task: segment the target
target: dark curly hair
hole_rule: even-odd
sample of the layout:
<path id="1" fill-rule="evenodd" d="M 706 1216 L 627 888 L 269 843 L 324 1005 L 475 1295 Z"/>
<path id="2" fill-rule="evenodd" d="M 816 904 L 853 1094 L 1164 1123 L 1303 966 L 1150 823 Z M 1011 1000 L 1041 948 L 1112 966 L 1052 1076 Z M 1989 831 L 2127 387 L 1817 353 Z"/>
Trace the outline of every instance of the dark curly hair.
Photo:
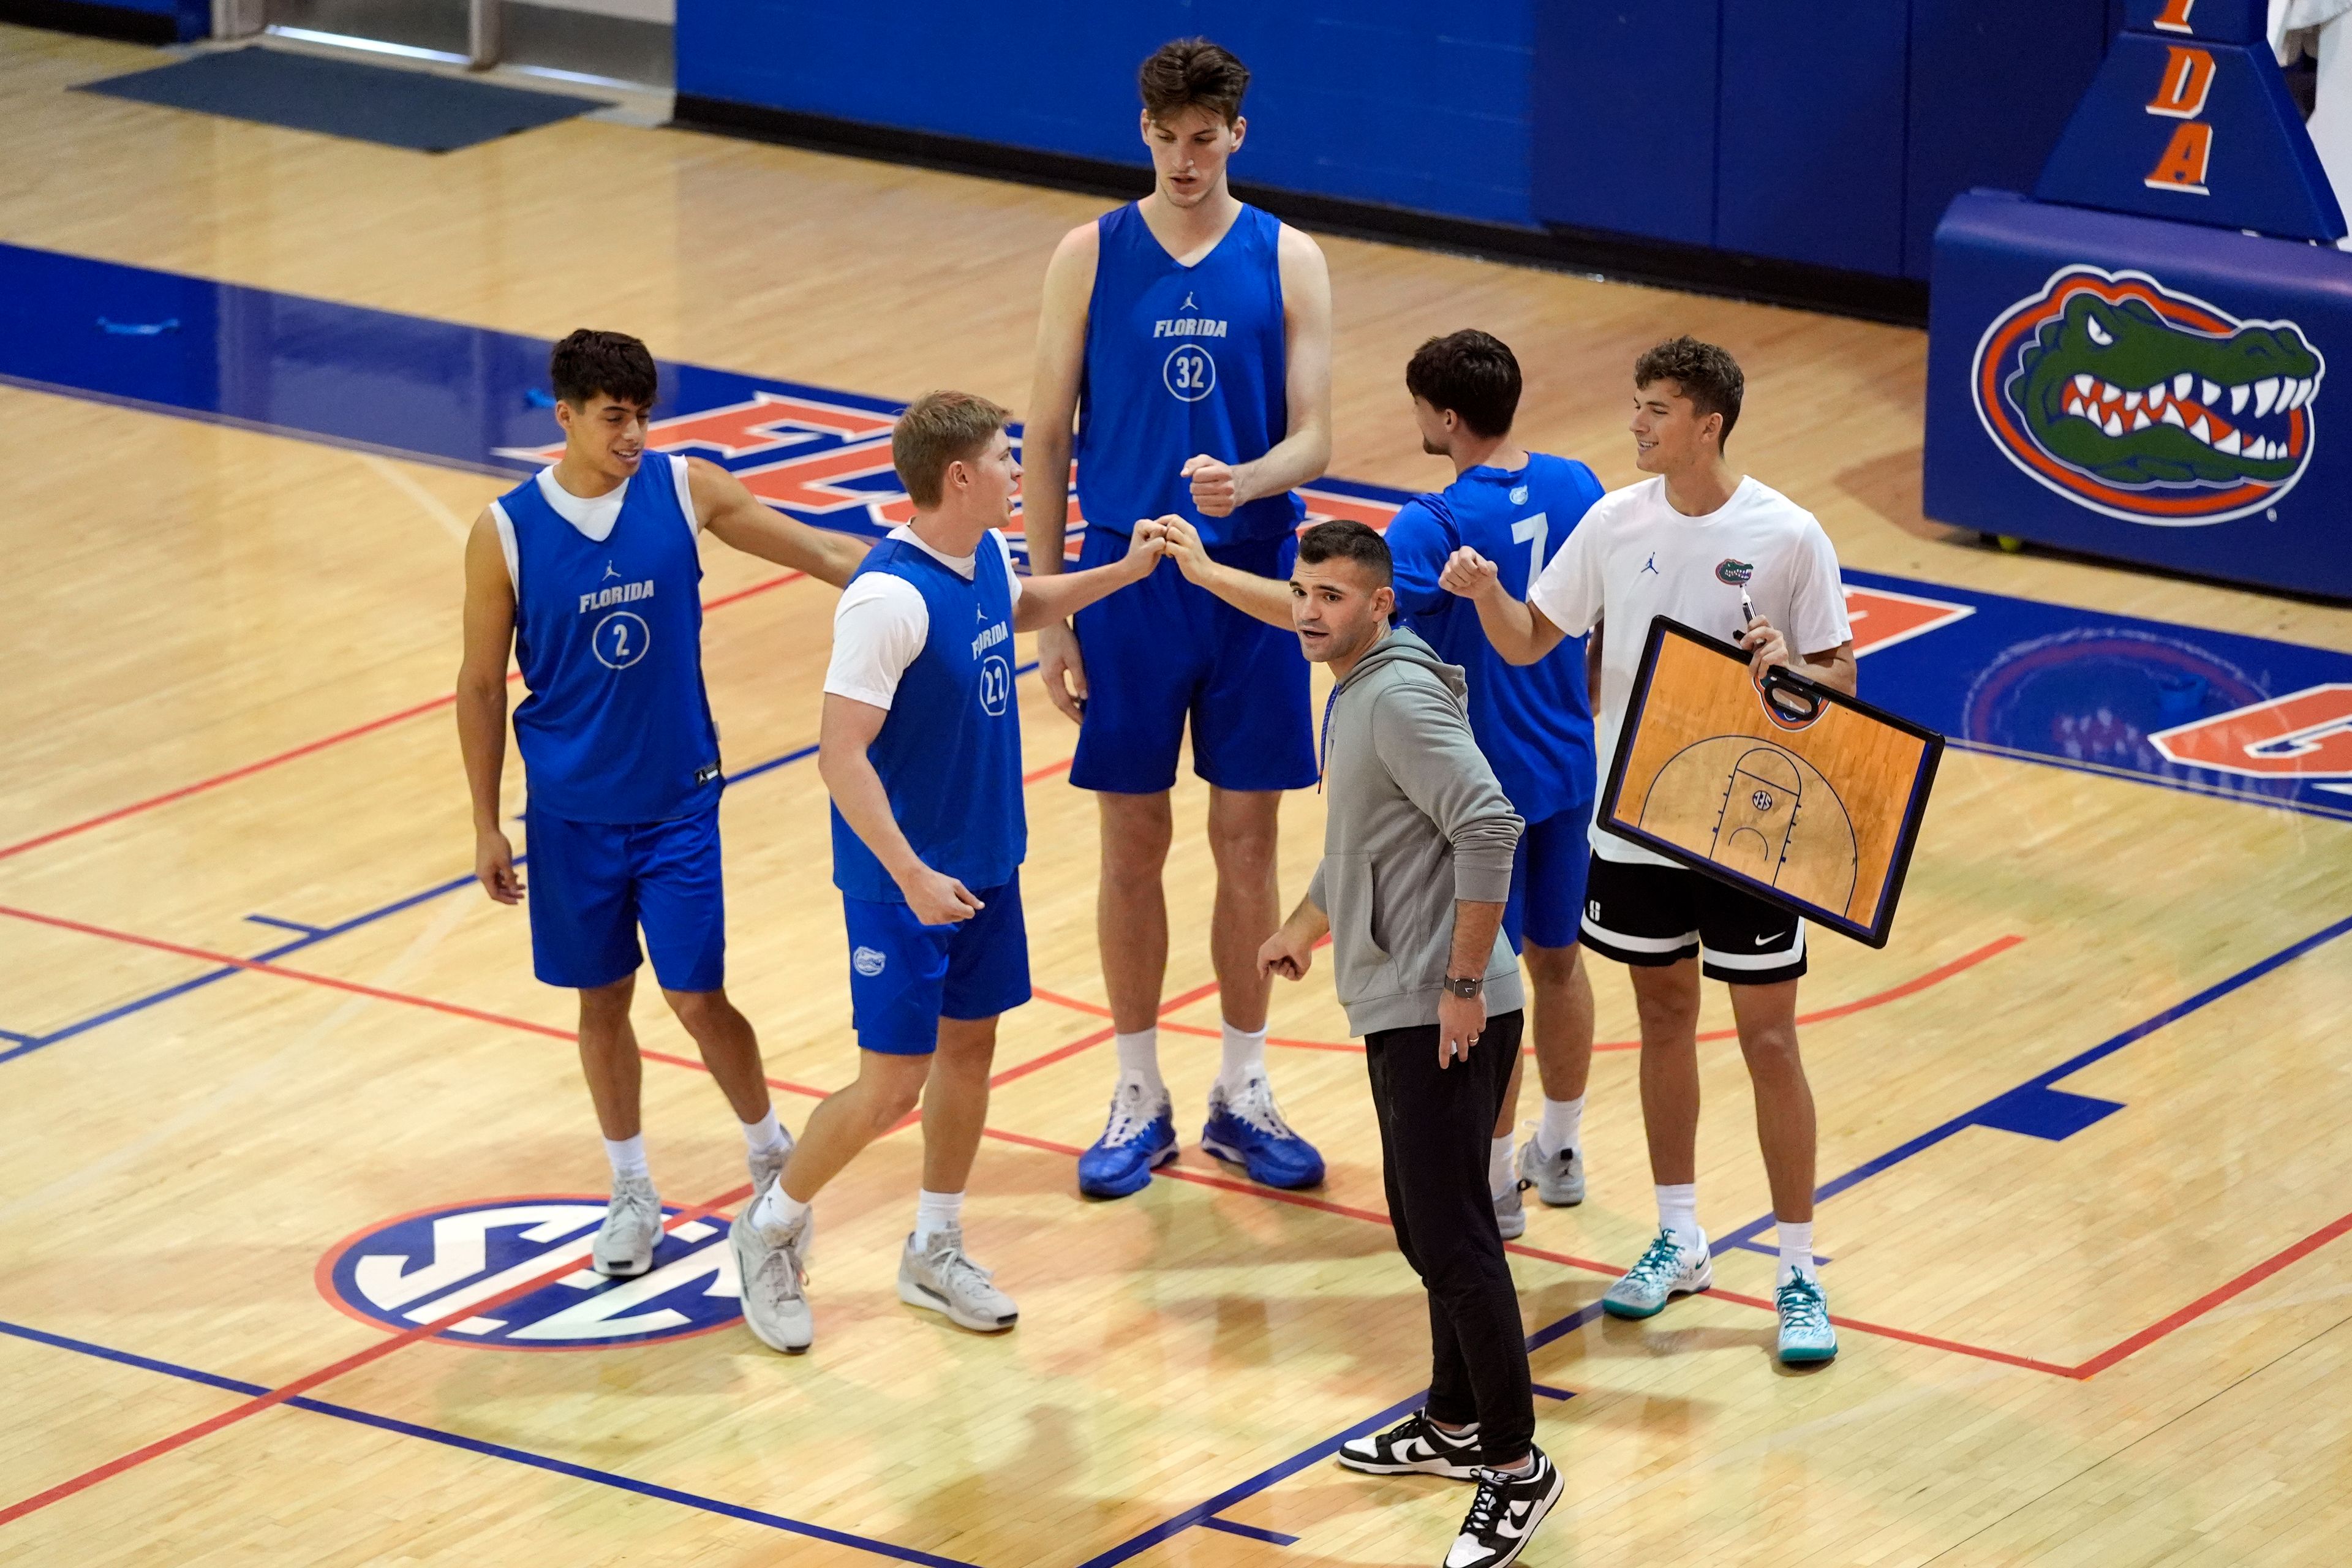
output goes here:
<path id="1" fill-rule="evenodd" d="M 616 402 L 648 409 L 656 400 L 659 373 L 645 342 L 628 334 L 583 328 L 575 331 L 553 346 L 550 360 L 550 378 L 554 396 L 578 408 L 600 393 Z"/>
<path id="2" fill-rule="evenodd" d="M 1658 344 L 1640 356 L 1633 370 L 1637 388 L 1663 380 L 1674 380 L 1702 418 L 1710 414 L 1723 415 L 1717 448 L 1726 447 L 1739 416 L 1744 391 L 1744 375 L 1738 363 L 1725 349 L 1685 335 Z"/>
<path id="3" fill-rule="evenodd" d="M 1154 51 L 1140 66 L 1138 82 L 1145 110 L 1155 122 L 1163 121 L 1185 109 L 1198 106 L 1213 113 L 1230 126 L 1239 119 L 1242 101 L 1251 79 L 1250 71 L 1233 54 L 1202 37 L 1172 40 Z"/>

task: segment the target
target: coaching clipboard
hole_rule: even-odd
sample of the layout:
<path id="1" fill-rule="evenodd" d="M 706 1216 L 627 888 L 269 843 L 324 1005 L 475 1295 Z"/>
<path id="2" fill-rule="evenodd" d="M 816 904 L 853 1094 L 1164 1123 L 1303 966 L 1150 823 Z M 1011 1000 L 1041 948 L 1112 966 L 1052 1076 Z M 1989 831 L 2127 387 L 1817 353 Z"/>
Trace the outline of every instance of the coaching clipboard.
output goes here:
<path id="1" fill-rule="evenodd" d="M 1931 731 L 1776 666 L 1759 682 L 1743 650 L 1664 616 L 1653 620 L 1595 826 L 1875 947 L 1885 946 L 1945 741 Z"/>

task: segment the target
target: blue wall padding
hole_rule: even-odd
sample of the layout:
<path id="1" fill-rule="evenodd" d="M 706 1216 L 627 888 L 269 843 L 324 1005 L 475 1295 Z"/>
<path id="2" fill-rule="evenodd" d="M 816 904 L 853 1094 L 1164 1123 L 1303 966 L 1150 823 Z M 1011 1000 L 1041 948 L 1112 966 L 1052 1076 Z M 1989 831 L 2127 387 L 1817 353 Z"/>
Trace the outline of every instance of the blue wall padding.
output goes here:
<path id="1" fill-rule="evenodd" d="M 2075 105 L 2095 78 L 2115 24 L 2121 20 L 2117 7 L 2052 5 L 2048 0 L 1912 0 L 1910 101 L 1905 180 L 1904 273 L 1919 279 L 1928 276 L 1936 226 L 1955 195 L 1977 186 L 2029 191 Z"/>
<path id="2" fill-rule="evenodd" d="M 1732 4 L 1724 6 L 1715 243 L 1719 248 L 1885 275 L 1902 271 L 1907 21 L 1903 5 L 1884 0 L 1784 0 L 1770 5 Z"/>
<path id="3" fill-rule="evenodd" d="M 1545 0 L 1535 19 L 1534 214 L 1544 221 L 1704 246 L 1715 242 L 1720 0 Z"/>
<path id="4" fill-rule="evenodd" d="M 1085 0 L 1049 0 L 983 13 L 934 0 L 844 5 L 803 0 L 697 0 L 679 7 L 677 39 L 678 89 L 683 93 L 1143 166 L 1135 70 L 1144 57 L 1171 37 L 1204 34 L 1235 51 L 1256 77 L 1244 110 L 1251 129 L 1234 175 L 1248 182 L 1490 221 L 1529 223 L 1531 0 L 1468 0 L 1436 16 L 1419 0 L 1308 0 L 1270 7 L 1236 0 L 1145 0 L 1108 6 Z"/>

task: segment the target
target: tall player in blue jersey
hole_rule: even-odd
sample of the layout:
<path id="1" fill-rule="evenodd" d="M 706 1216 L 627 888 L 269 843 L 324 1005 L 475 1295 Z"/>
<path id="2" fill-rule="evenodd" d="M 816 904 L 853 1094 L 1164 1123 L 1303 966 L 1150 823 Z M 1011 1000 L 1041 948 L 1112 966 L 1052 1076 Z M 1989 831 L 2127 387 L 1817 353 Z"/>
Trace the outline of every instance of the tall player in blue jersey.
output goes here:
<path id="1" fill-rule="evenodd" d="M 1155 167 L 1151 194 L 1066 234 L 1047 267 L 1032 405 L 1024 440 L 1024 523 L 1034 574 L 1062 571 L 1074 420 L 1077 489 L 1087 528 L 1080 567 L 1118 559 L 1137 520 L 1175 514 L 1192 524 L 1217 559 L 1260 576 L 1286 580 L 1303 510 L 1292 489 L 1321 474 L 1329 454 L 1329 288 L 1323 256 L 1308 237 L 1232 195 L 1225 168 L 1247 130 L 1239 111 L 1250 74 L 1229 52 L 1199 38 L 1169 43 L 1142 64 L 1140 131 Z M 1307 667 L 1291 631 L 1257 625 L 1171 572 L 1159 573 L 1122 604 L 1042 631 L 1038 649 L 1048 699 L 1082 727 L 1070 780 L 1097 795 L 1102 833 L 1097 931 L 1120 1068 L 1105 1133 L 1077 1162 L 1080 1190 L 1103 1198 L 1135 1193 L 1178 1151 L 1171 1096 L 1161 1076 L 1156 1035 L 1170 940 L 1162 874 L 1173 831 L 1170 792 L 1189 720 L 1195 772 L 1209 784 L 1208 837 L 1218 876 L 1209 942 L 1223 1012 L 1223 1064 L 1210 1095 L 1202 1146 L 1275 1187 L 1311 1186 L 1323 1177 L 1321 1155 L 1284 1122 L 1263 1059 L 1268 986 L 1255 953 L 1281 920 L 1276 863 L 1279 794 L 1316 780 Z"/>
<path id="2" fill-rule="evenodd" d="M 716 464 L 644 451 L 658 373 L 644 343 L 621 333 L 580 330 L 554 346 L 550 373 L 565 447 L 560 460 L 490 504 L 467 541 L 463 662 L 456 691 L 459 737 L 472 800 L 478 879 L 491 899 L 510 906 L 525 897 L 501 815 L 509 657 L 518 658 L 528 694 L 513 716 L 525 770 L 533 969 L 540 981 L 580 992 L 580 1056 L 613 1172 L 613 1197 L 592 1249 L 593 1267 L 612 1277 L 643 1275 L 657 1245 L 662 1210 L 646 1158 L 640 1117 L 640 1055 L 630 1020 L 642 928 L 659 986 L 741 1122 L 755 1184 L 773 1181 L 791 1147 L 771 1105 L 755 1032 L 723 991 L 724 915 L 718 809 L 723 777 L 701 668 L 698 535 L 706 532 L 738 549 L 843 586 L 866 553 L 864 542 L 813 530 L 766 507 Z"/>
<path id="3" fill-rule="evenodd" d="M 873 550 L 836 610 L 821 726 L 820 769 L 832 797 L 835 869 L 847 927 L 858 1077 L 815 1109 L 782 1176 L 731 1230 L 748 1323 L 763 1342 L 791 1354 L 813 1342 L 813 1319 L 804 1289 L 814 1196 L 859 1151 L 920 1105 L 924 1140 L 923 1184 L 897 1277 L 899 1299 L 980 1332 L 1012 1329 L 1019 1310 L 963 1248 L 962 1197 L 984 1125 L 998 1015 L 1030 999 L 1030 983 L 1018 871 L 1027 847 L 1012 634 L 1053 623 L 1150 573 L 1162 551 L 1159 524 L 1139 523 L 1123 559 L 1098 568 L 1025 583 L 1013 574 L 1003 534 L 1018 475 L 1003 408 L 970 394 L 941 392 L 910 405 L 892 432 L 892 461 L 915 508 L 912 519 Z"/>
<path id="4" fill-rule="evenodd" d="M 1438 578 L 1455 549 L 1475 546 L 1514 583 L 1531 582 L 1603 490 L 1582 462 L 1519 449 L 1510 439 L 1523 383 L 1508 346 L 1474 329 L 1425 342 L 1408 363 L 1405 380 L 1424 451 L 1452 460 L 1457 479 L 1443 491 L 1408 501 L 1387 528 L 1399 619 L 1465 673 L 1472 732 L 1524 823 L 1503 923 L 1531 983 L 1544 1113 L 1535 1135 L 1513 1156 L 1511 1133 L 1522 1071 L 1516 1066 L 1493 1136 L 1489 1179 L 1499 1227 L 1507 1238 L 1525 1234 L 1518 1180 L 1527 1179 L 1548 1205 L 1576 1205 L 1585 1195 L 1580 1126 L 1592 1045 L 1593 995 L 1577 942 L 1587 876 L 1587 832 L 1596 787 L 1593 734 L 1581 638 L 1524 668 L 1507 663 L 1488 642 L 1472 605 L 1441 588 Z M 1267 625 L 1290 625 L 1292 590 L 1214 561 L 1186 525 L 1171 524 L 1168 545 L 1184 575 Z"/>

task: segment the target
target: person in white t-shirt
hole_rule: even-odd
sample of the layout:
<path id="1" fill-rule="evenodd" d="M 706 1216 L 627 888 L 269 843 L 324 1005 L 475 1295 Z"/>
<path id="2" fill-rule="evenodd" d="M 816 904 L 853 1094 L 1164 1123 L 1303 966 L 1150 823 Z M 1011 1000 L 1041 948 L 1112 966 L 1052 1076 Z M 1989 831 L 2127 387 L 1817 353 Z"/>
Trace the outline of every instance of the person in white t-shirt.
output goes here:
<path id="1" fill-rule="evenodd" d="M 1723 447 L 1739 415 L 1745 377 L 1726 351 L 1685 336 L 1654 347 L 1636 362 L 1633 418 L 1637 467 L 1658 477 L 1612 492 L 1592 506 L 1520 603 L 1502 586 L 1496 564 L 1466 548 L 1449 559 L 1442 585 L 1474 601 L 1486 636 L 1511 663 L 1533 663 L 1566 637 L 1591 632 L 1598 775 L 1606 780 L 1651 623 L 1660 614 L 1739 642 L 1759 672 L 1776 664 L 1851 694 L 1856 670 L 1835 552 L 1813 515 L 1727 462 Z M 1816 1149 L 1814 1106 L 1800 1058 L 1795 1023 L 1797 983 L 1806 968 L 1803 921 L 1795 915 L 1600 830 L 1594 833 L 1582 937 L 1589 950 L 1629 965 L 1642 1026 L 1642 1099 L 1662 1227 L 1657 1238 L 1602 1301 L 1611 1315 L 1638 1319 L 1655 1315 L 1672 1297 L 1711 1287 L 1709 1244 L 1696 1217 L 1696 1142 L 1700 1093 L 1696 1045 L 1701 973 L 1727 983 L 1750 1079 L 1780 1237 L 1780 1358 L 1790 1363 L 1829 1361 L 1837 1352 L 1811 1243 Z M 1743 618 L 1743 594 L 1757 614 Z"/>

